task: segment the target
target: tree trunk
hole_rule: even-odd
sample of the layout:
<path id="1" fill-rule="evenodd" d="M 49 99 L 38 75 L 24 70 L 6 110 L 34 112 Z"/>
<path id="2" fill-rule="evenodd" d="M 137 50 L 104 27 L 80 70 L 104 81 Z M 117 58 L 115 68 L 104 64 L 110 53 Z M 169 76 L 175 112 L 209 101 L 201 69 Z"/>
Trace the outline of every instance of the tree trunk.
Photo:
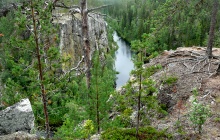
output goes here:
<path id="1" fill-rule="evenodd" d="M 99 60 L 99 56 L 97 56 L 97 62 L 95 63 L 98 63 L 96 69 L 96 113 L 97 127 L 97 131 L 99 135 L 100 133 L 100 118 L 99 111 L 100 113 L 99 108 L 99 93 L 98 80 L 98 76 L 99 78 L 98 73 Z"/>
<path id="2" fill-rule="evenodd" d="M 91 74 L 91 69 L 90 71 L 91 66 L 90 49 L 89 35 L 88 31 L 89 33 L 88 24 L 88 13 L 87 4 L 87 0 L 81 0 L 81 9 L 82 25 L 82 36 L 83 46 L 85 62 L 86 74 L 86 81 L 88 89 L 90 88 Z"/>
<path id="3" fill-rule="evenodd" d="M 43 108 L 45 119 L 46 134 L 46 138 L 49 139 L 49 120 L 47 108 L 47 104 L 46 93 L 45 88 L 43 82 L 43 72 L 41 62 L 40 47 L 39 49 L 38 35 L 36 25 L 36 21 L 34 13 L 34 9 L 33 5 L 32 0 L 31 1 L 31 10 L 33 23 L 34 29 L 34 34 L 35 40 L 36 50 L 38 62 L 38 67 L 40 78 L 39 76 L 40 80 L 41 94 L 42 98 L 43 106 Z"/>
<path id="4" fill-rule="evenodd" d="M 220 74 L 220 62 L 217 69 L 217 74 Z"/>
<path id="5" fill-rule="evenodd" d="M 209 58 L 213 57 L 212 56 L 212 49 L 214 40 L 215 28 L 217 16 L 218 8 L 219 3 L 218 5 L 218 0 L 213 0 L 213 5 L 211 19 L 209 34 L 209 36 L 207 48 L 206 53 Z"/>
<path id="6" fill-rule="evenodd" d="M 136 132 L 136 136 L 138 140 L 139 138 L 139 133 L 140 119 L 140 115 L 141 103 L 141 99 L 142 85 L 142 66 L 139 68 L 141 69 L 139 75 L 139 88 L 138 99 L 138 103 L 137 118 Z M 141 63 L 143 60 L 143 53 L 141 50 L 140 55 L 141 55 L 140 58 Z"/>

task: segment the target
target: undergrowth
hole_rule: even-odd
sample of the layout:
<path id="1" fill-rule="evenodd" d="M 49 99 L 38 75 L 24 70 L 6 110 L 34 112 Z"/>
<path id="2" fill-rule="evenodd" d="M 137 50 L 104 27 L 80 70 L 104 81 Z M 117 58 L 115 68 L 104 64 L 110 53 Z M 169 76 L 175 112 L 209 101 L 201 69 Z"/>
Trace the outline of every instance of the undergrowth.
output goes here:
<path id="1" fill-rule="evenodd" d="M 164 140 L 171 139 L 172 135 L 165 132 L 167 131 L 159 131 L 152 127 L 144 127 L 139 129 L 139 134 L 138 139 L 135 134 L 136 134 L 136 129 L 134 128 L 129 128 L 127 129 L 123 128 L 119 128 L 109 129 L 102 133 L 101 139 L 104 140 L 138 140 L 136 139 L 143 140 Z"/>

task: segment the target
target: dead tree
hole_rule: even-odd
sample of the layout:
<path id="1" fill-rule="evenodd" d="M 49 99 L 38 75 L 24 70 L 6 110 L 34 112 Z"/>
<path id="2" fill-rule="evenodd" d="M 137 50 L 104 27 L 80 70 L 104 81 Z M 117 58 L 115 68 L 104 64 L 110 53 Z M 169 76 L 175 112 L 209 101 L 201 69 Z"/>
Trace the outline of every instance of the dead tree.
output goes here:
<path id="1" fill-rule="evenodd" d="M 87 0 L 81 0 L 81 4 L 80 11 L 81 9 L 82 26 L 82 35 L 83 47 L 85 59 L 86 74 L 86 78 L 87 88 L 90 89 L 91 81 L 91 52 L 89 36 L 88 18 L 88 15 L 89 13 L 102 8 L 109 6 L 110 5 L 106 5 L 98 7 L 92 9 L 88 9 L 87 6 Z M 100 133 L 100 120 L 99 111 L 99 107 L 98 102 L 96 108 L 97 108 L 97 112 L 96 116 L 98 128 L 97 129 L 98 133 Z M 97 101 L 98 99 L 98 93 L 97 95 Z M 88 96 L 89 98 L 89 95 Z"/>
<path id="2" fill-rule="evenodd" d="M 81 0 L 81 10 L 82 26 L 82 40 L 83 48 L 85 59 L 84 58 L 85 63 L 86 73 L 86 81 L 88 89 L 90 88 L 91 80 L 91 63 L 90 50 L 91 52 L 89 37 L 88 19 L 88 13 L 87 4 L 87 0 Z"/>
<path id="3" fill-rule="evenodd" d="M 212 0 L 214 1 L 213 4 L 212 12 L 211 16 L 211 20 L 209 34 L 208 43 L 206 53 L 209 58 L 213 57 L 212 56 L 212 50 L 214 39 L 215 31 L 215 27 L 217 19 L 218 6 L 219 6 L 218 0 Z"/>
<path id="4" fill-rule="evenodd" d="M 91 79 L 91 52 L 89 36 L 88 18 L 88 15 L 89 13 L 99 9 L 101 9 L 109 6 L 110 5 L 105 5 L 98 7 L 90 9 L 87 8 L 87 0 L 81 0 L 81 7 L 80 7 L 82 22 L 82 33 L 83 47 L 85 59 L 83 60 L 85 60 L 86 74 L 86 78 L 87 88 L 90 89 Z"/>

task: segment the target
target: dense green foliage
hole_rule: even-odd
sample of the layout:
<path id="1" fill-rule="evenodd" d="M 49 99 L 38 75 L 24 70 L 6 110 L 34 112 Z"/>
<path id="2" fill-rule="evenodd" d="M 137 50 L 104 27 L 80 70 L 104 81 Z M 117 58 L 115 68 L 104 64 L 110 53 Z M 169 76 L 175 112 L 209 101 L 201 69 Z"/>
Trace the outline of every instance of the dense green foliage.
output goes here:
<path id="1" fill-rule="evenodd" d="M 92 119 L 95 128 L 97 128 L 96 115 L 95 110 L 96 102 L 99 103 L 99 110 L 101 123 L 101 127 L 105 127 L 104 123 L 107 118 L 108 109 L 110 105 L 105 103 L 107 100 L 109 95 L 114 89 L 115 74 L 113 64 L 114 49 L 105 54 L 101 53 L 100 57 L 103 61 L 99 63 L 99 56 L 95 55 L 94 58 L 94 64 L 92 70 L 93 75 L 92 88 L 89 89 L 90 97 L 86 94 L 88 91 L 85 84 L 84 75 L 77 75 L 74 71 L 67 74 L 62 74 L 62 64 L 68 62 L 67 58 L 63 58 L 59 52 L 59 40 L 57 34 L 58 30 L 57 26 L 51 23 L 52 14 L 50 5 L 47 10 L 43 10 L 44 1 L 34 1 L 34 7 L 38 12 L 39 16 L 38 25 L 38 34 L 40 34 L 40 51 L 42 67 L 43 67 L 45 89 L 47 93 L 47 101 L 49 116 L 49 120 L 52 131 L 63 124 L 68 124 L 68 119 L 70 119 L 72 124 L 74 123 L 73 127 L 75 127 L 85 119 Z M 36 53 L 36 46 L 33 34 L 29 30 L 32 26 L 32 20 L 21 13 L 23 12 L 20 7 L 15 13 L 11 13 L 6 17 L 0 18 L 1 22 L 0 33 L 5 34 L 1 39 L 1 60 L 1 82 L 4 87 L 1 98 L 1 102 L 3 102 L 5 106 L 11 105 L 23 98 L 29 98 L 32 104 L 36 120 L 36 126 L 42 129 L 44 122 L 44 116 L 41 98 L 40 84 L 39 77 Z M 96 94 L 99 94 L 100 98 L 97 102 L 95 98 Z M 95 86 L 99 89 L 99 93 L 97 93 Z M 81 107 L 82 111 L 79 111 L 79 107 Z M 27 14 L 31 15 L 30 10 Z"/>
<path id="2" fill-rule="evenodd" d="M 22 14 L 22 9 L 20 8 L 14 14 L 10 14 L 15 17 L 11 22 L 3 22 L 1 27 L 5 27 L 10 26 L 9 30 L 2 30 L 2 33 L 5 34 L 4 39 L 2 45 L 4 46 L 1 51 L 1 62 L 3 71 L 1 73 L 1 81 L 5 86 L 2 97 L 2 99 L 6 105 L 10 105 L 15 103 L 24 98 L 29 98 L 32 103 L 36 119 L 37 124 L 42 125 L 44 122 L 44 116 L 42 108 L 40 85 L 38 69 L 38 65 L 36 59 L 36 46 L 34 36 L 27 27 L 33 25 L 32 20 L 27 18 L 26 15 Z M 57 46 L 58 42 L 53 38 L 57 38 L 56 31 L 57 33 L 57 27 L 51 24 L 51 20 L 52 14 L 50 5 L 46 10 L 42 10 L 43 1 L 39 1 L 34 3 L 34 7 L 39 13 L 38 28 L 40 24 L 40 29 L 38 30 L 38 34 L 41 34 L 40 53 L 42 61 L 41 61 L 44 73 L 44 81 L 45 89 L 47 93 L 47 97 L 50 120 L 50 124 L 55 126 L 62 124 L 62 116 L 68 111 L 65 107 L 65 103 L 72 98 L 77 88 L 74 84 L 74 80 L 69 81 L 66 79 L 59 79 L 59 70 L 61 67 L 62 60 Z M 0 20 L 9 19 L 10 21 L 10 16 L 4 17 Z"/>
<path id="3" fill-rule="evenodd" d="M 86 120 L 83 122 L 79 124 L 74 123 L 74 121 L 69 119 L 67 119 L 62 126 L 63 127 L 60 127 L 56 133 L 55 138 L 65 140 L 70 140 L 79 138 L 82 139 L 88 138 L 93 132 L 94 134 L 94 125 L 92 121 L 90 120 Z"/>
<path id="4" fill-rule="evenodd" d="M 116 20 L 109 19 L 110 25 L 124 38 L 130 42 L 137 39 L 140 40 L 143 34 L 147 34 L 149 36 L 147 38 L 150 43 L 148 47 L 156 48 L 156 50 L 170 49 L 174 49 L 178 47 L 187 46 L 207 46 L 207 37 L 209 30 L 211 15 L 212 0 L 204 1 L 197 0 L 191 1 L 186 2 L 181 0 L 162 0 L 158 1 L 150 0 L 119 0 L 115 2 L 113 8 L 109 8 L 108 12 L 111 17 Z M 218 47 L 219 45 L 219 38 L 220 32 L 216 30 L 215 46 Z M 218 15 L 218 22 L 220 18 L 220 12 Z M 218 29 L 220 24 L 215 27 Z"/>
<path id="5" fill-rule="evenodd" d="M 105 53 L 102 49 L 95 54 L 93 60 L 91 89 L 87 89 L 84 75 L 76 75 L 74 71 L 64 75 L 60 72 L 62 69 L 62 64 L 68 62 L 67 58 L 62 58 L 61 54 L 59 54 L 59 40 L 57 34 L 58 31 L 56 25 L 51 24 L 51 19 L 52 15 L 50 7 L 48 10 L 42 10 L 43 1 L 34 4 L 34 8 L 38 11 L 39 17 L 38 27 L 41 41 L 40 42 L 40 50 L 44 75 L 44 82 L 47 94 L 47 101 L 49 117 L 49 122 L 52 130 L 55 130 L 62 125 L 57 131 L 56 136 L 63 139 L 74 138 L 85 138 L 96 131 L 99 126 L 103 130 L 109 127 L 108 116 L 108 112 L 111 106 L 111 102 L 107 102 L 109 96 L 114 90 L 115 73 L 113 63 L 114 65 L 114 54 L 115 48 Z M 40 83 L 36 58 L 34 37 L 28 28 L 31 28 L 32 21 L 22 14 L 22 8 L 13 13 L 10 14 L 6 17 L 1 17 L 1 23 L 0 32 L 4 34 L 4 36 L 1 41 L 1 82 L 4 87 L 1 99 L 5 106 L 11 105 L 23 98 L 29 98 L 31 101 L 35 116 L 36 125 L 39 129 L 43 129 L 44 121 L 44 114 L 41 100 Z M 82 122 L 86 120 L 91 120 L 89 128 L 81 129 Z M 112 38 L 111 36 L 112 32 L 110 32 L 109 38 L 110 46 Z M 97 119 L 97 114 L 99 114 L 99 122 Z M 78 130 L 73 132 L 70 130 Z"/>
<path id="6" fill-rule="evenodd" d="M 75 101 L 76 102 L 72 101 L 71 102 L 66 104 L 69 110 L 69 112 L 65 114 L 64 123 L 64 125 L 58 129 L 58 133 L 57 131 L 56 136 L 58 138 L 66 139 L 71 138 L 84 138 L 84 134 L 82 136 L 83 130 L 81 126 L 83 126 L 83 121 L 89 119 L 93 122 L 93 124 L 94 130 L 90 132 L 92 133 L 97 132 L 100 127 L 103 131 L 104 130 L 109 127 L 108 113 L 109 113 L 111 106 L 111 102 L 107 102 L 110 95 L 114 90 L 115 70 L 114 72 L 113 66 L 113 62 L 114 62 L 112 57 L 111 54 L 105 54 L 105 61 L 101 63 L 100 59 L 101 55 L 97 52 L 96 52 L 93 58 L 92 78 L 91 83 L 90 98 L 83 96 L 83 92 L 76 96 L 74 97 L 79 98 Z M 81 87 L 80 85 L 79 90 L 85 92 L 86 87 L 85 83 Z M 98 114 L 99 116 L 96 115 Z"/>
<path id="7" fill-rule="evenodd" d="M 117 112 L 121 115 L 116 115 L 112 122 L 112 126 L 110 127 L 117 128 L 127 128 L 136 127 L 133 123 L 137 121 L 137 112 L 139 112 L 140 117 L 139 119 L 141 120 L 140 127 L 151 124 L 151 120 L 159 114 L 167 114 L 167 112 L 166 111 L 162 109 L 161 105 L 158 103 L 157 98 L 157 89 L 155 86 L 155 82 L 151 79 L 149 77 L 159 70 L 160 70 L 161 66 L 157 65 L 159 66 L 154 66 L 144 69 L 140 67 L 133 71 L 132 73 L 135 78 L 127 83 L 124 87 L 121 94 L 115 93 L 112 96 L 111 101 L 114 103 L 112 112 Z M 140 107 L 138 111 L 137 109 L 138 103 L 139 101 L 137 100 L 140 100 Z M 141 66 L 140 61 L 137 65 Z M 142 87 L 140 89 L 139 87 L 141 83 Z M 131 116 L 135 116 L 132 120 Z M 141 73 L 141 77 L 139 77 L 140 75 Z M 139 79 L 141 78 L 142 80 Z"/>
<path id="8" fill-rule="evenodd" d="M 113 70 L 114 59 L 113 59 L 111 55 L 107 54 L 104 55 L 102 52 L 102 55 L 100 50 L 100 55 L 98 51 L 97 54 L 94 55 L 94 62 L 93 60 L 94 67 L 92 70 L 92 75 L 91 97 L 89 102 L 92 104 L 92 108 L 96 108 L 96 114 L 95 112 L 90 110 L 92 119 L 93 117 L 97 119 L 93 119 L 96 123 L 96 125 L 101 125 L 98 127 L 104 128 L 106 123 L 108 122 L 108 114 L 110 110 L 111 104 L 110 102 L 107 102 L 111 93 L 114 92 L 114 82 L 116 78 L 115 77 L 115 73 Z M 106 62 L 99 62 L 101 58 L 101 57 L 105 57 Z"/>
<path id="9" fill-rule="evenodd" d="M 101 138 L 104 140 L 135 140 L 137 139 L 135 135 L 135 131 L 137 131 L 133 128 L 129 129 L 122 129 L 116 128 L 118 129 L 109 129 L 107 130 L 103 133 Z M 139 140 L 156 140 L 160 139 L 161 140 L 170 139 L 173 137 L 169 134 L 168 134 L 164 131 L 158 131 L 154 128 L 150 127 L 146 127 L 144 128 L 140 128 L 140 133 L 139 131 L 140 136 Z"/>

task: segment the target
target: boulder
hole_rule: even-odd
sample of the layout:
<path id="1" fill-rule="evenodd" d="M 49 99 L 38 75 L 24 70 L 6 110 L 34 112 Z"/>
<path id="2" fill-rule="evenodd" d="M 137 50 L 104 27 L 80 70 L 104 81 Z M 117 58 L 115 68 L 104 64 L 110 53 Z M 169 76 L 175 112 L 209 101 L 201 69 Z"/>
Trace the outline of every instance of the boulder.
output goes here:
<path id="1" fill-rule="evenodd" d="M 101 139 L 101 135 L 100 134 L 96 134 L 90 137 L 92 138 L 89 139 L 94 140 L 100 140 Z"/>
<path id="2" fill-rule="evenodd" d="M 31 105 L 29 99 L 24 99 L 17 103 L 12 106 L 8 107 L 0 112 L 0 135 L 4 135 L 9 134 L 20 131 L 29 132 L 34 128 L 34 116 Z"/>
<path id="3" fill-rule="evenodd" d="M 39 140 L 44 138 L 39 138 L 38 136 L 34 134 L 30 134 L 26 132 L 20 131 L 18 132 L 14 132 L 16 133 L 6 135 L 0 136 L 0 140 Z"/>

